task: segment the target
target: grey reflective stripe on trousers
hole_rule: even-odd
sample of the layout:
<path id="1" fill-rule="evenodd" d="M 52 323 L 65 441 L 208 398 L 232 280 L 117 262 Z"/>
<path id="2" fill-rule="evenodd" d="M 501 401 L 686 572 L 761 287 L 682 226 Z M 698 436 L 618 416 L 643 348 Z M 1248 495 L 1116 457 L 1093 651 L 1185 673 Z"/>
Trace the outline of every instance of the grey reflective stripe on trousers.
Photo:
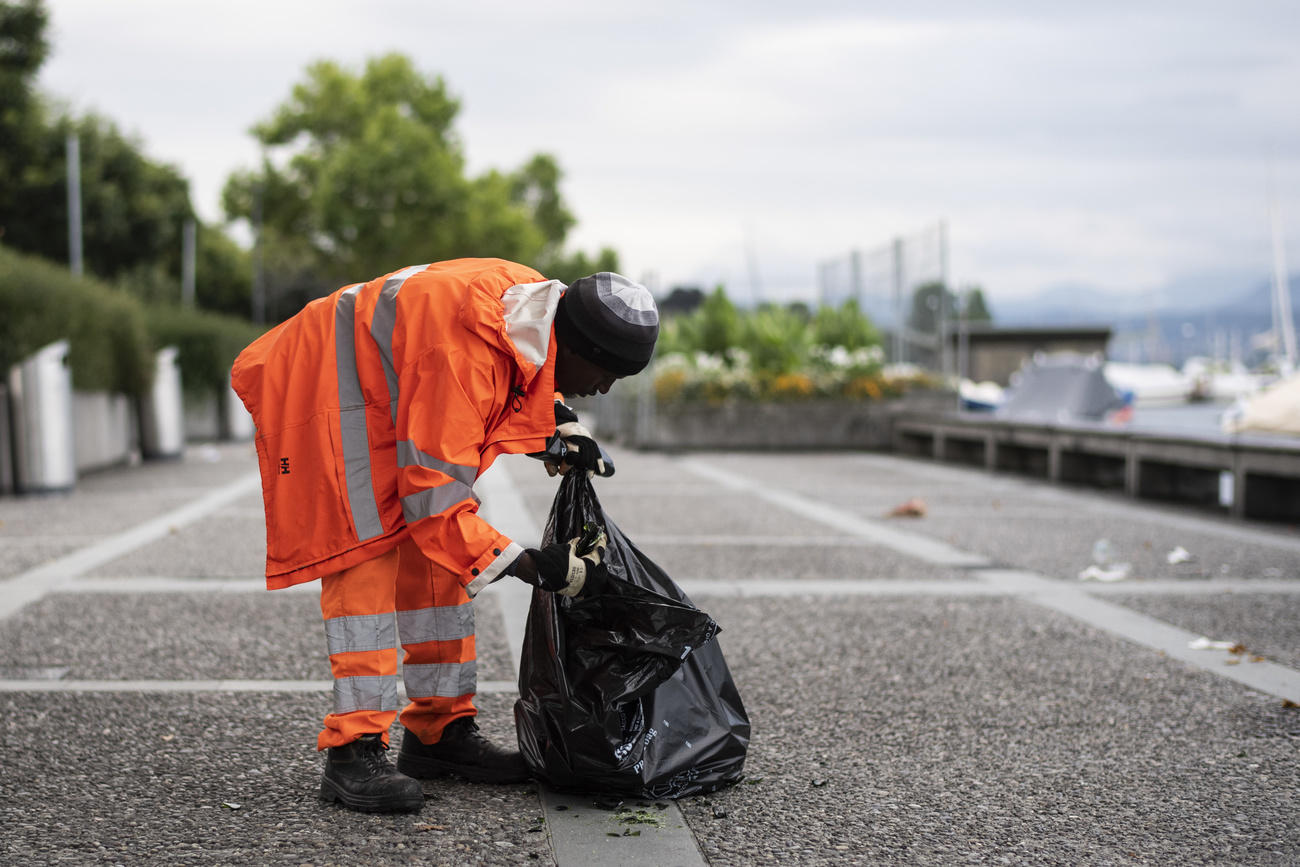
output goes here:
<path id="1" fill-rule="evenodd" d="M 371 334 L 379 349 L 389 394 L 393 420 L 396 424 L 397 404 L 399 391 L 398 376 L 394 365 L 392 345 L 396 319 L 396 304 L 397 296 L 402 286 L 409 277 L 426 269 L 428 264 L 409 267 L 393 274 L 387 278 L 379 294 L 372 319 Z"/>
<path id="2" fill-rule="evenodd" d="M 328 651 L 330 655 L 349 652 L 358 652 L 391 649 L 397 647 L 394 615 L 390 613 L 384 614 L 344 616 L 331 618 L 324 620 Z"/>
<path id="3" fill-rule="evenodd" d="M 395 711 L 400 709 L 398 698 L 396 674 L 383 676 L 359 676 L 335 679 L 333 688 L 335 714 L 344 714 L 362 710 L 385 711 Z"/>
<path id="4" fill-rule="evenodd" d="M 465 639 L 475 634 L 473 604 L 467 602 L 459 605 L 427 608 L 409 611 L 399 611 L 397 615 L 398 628 L 402 645 L 409 645 L 432 641 L 448 641 Z"/>
<path id="5" fill-rule="evenodd" d="M 408 698 L 426 698 L 437 697 L 450 698 L 477 693 L 476 660 L 470 660 L 462 663 L 444 663 L 438 664 L 404 665 L 402 672 Z"/>
<path id="6" fill-rule="evenodd" d="M 362 284 L 357 284 L 343 291 L 339 297 L 335 311 L 336 357 L 340 413 L 340 435 L 345 464 L 346 484 L 350 510 L 358 540 L 363 541 L 384 533 L 373 488 L 365 405 L 357 368 L 355 345 L 355 301 Z"/>

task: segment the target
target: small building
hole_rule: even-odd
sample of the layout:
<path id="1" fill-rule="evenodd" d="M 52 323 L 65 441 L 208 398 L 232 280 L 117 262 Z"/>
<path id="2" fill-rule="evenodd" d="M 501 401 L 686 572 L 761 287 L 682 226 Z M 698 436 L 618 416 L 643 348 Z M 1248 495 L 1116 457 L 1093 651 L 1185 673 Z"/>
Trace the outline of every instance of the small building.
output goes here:
<path id="1" fill-rule="evenodd" d="M 1113 330 L 1107 326 L 1040 327 L 1000 327 L 983 324 L 972 324 L 963 332 L 949 334 L 950 347 L 958 373 L 975 382 L 992 381 L 1004 386 L 1008 385 L 1012 374 L 1037 353 L 1074 352 L 1082 355 L 1105 354 Z"/>

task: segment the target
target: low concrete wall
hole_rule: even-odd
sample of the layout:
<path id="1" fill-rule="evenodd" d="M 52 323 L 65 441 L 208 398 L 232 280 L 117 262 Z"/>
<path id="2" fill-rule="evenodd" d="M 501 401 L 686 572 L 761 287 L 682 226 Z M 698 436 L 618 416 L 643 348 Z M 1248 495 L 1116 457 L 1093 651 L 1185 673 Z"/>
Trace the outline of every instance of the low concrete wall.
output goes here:
<path id="1" fill-rule="evenodd" d="M 1056 482 L 1122 491 L 1134 498 L 1172 501 L 1227 510 L 1234 516 L 1290 521 L 1300 520 L 1300 441 L 1276 437 L 1222 434 L 1201 436 L 1129 431 L 1105 426 L 1025 424 L 974 413 L 901 415 L 895 422 L 893 448 L 898 453 L 1037 477 Z"/>
<path id="2" fill-rule="evenodd" d="M 630 447 L 676 451 L 701 450 L 779 450 L 890 449 L 894 419 L 904 414 L 948 409 L 956 405 L 955 394 L 937 391 L 918 391 L 897 399 L 879 401 L 824 399 L 784 402 L 728 401 L 716 404 L 689 402 L 659 403 L 651 401 L 647 392 L 622 396 L 610 395 L 572 402 L 584 422 L 600 435 Z"/>
<path id="3" fill-rule="evenodd" d="M 219 395 L 209 394 L 198 397 L 186 394 L 183 401 L 183 413 L 185 438 L 187 442 L 238 441 L 251 441 L 255 435 L 253 420 L 232 388 Z"/>

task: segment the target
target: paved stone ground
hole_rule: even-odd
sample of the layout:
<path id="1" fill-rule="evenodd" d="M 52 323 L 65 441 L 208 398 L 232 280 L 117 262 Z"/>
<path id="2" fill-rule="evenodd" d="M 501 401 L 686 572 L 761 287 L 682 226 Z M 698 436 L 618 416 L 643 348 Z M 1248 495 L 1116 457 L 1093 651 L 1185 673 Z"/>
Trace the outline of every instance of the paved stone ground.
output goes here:
<path id="1" fill-rule="evenodd" d="M 970 470 L 878 455 L 661 455 L 619 451 L 617 476 L 596 482 L 609 516 L 724 626 L 719 638 L 754 725 L 745 781 L 730 790 L 678 803 L 703 860 L 710 863 L 1289 864 L 1300 862 L 1300 711 L 1281 694 L 1300 681 L 1300 537 L 1295 528 L 1247 523 Z M 0 858 L 7 863 L 379 864 L 556 863 L 538 787 L 428 782 L 423 813 L 396 817 L 359 816 L 316 801 L 320 764 L 313 742 L 329 693 L 311 686 L 329 678 L 314 592 L 257 590 L 264 540 L 256 487 L 205 516 L 78 574 L 52 579 L 50 591 L 0 620 Z M 72 495 L 0 499 L 0 595 L 43 563 L 112 538 L 256 471 L 250 446 L 194 449 L 184 461 L 113 470 L 84 479 Z M 1195 665 L 996 584 L 980 569 L 937 565 L 915 540 L 934 539 L 1005 569 L 1026 571 L 1209 638 L 1242 643 L 1247 653 L 1209 652 Z M 501 591 L 492 587 L 477 603 L 481 682 L 513 680 Z M 511 459 L 500 466 L 538 523 L 544 523 L 556 485 L 535 463 Z M 1104 587 L 1077 580 L 1101 537 L 1134 567 L 1130 580 Z M 480 695 L 480 723 L 497 740 L 513 738 L 510 691 Z M 1287 667 L 1279 690 L 1261 693 L 1225 676 L 1259 658 Z M 926 500 L 925 518 L 885 518 L 891 507 L 914 496 Z M 830 524 L 797 503 L 812 501 L 843 519 Z M 638 838 L 626 838 L 620 860 L 638 864 Z M 1166 554 L 1181 545 L 1194 559 L 1171 565 Z M 743 478 L 748 491 L 720 483 Z"/>

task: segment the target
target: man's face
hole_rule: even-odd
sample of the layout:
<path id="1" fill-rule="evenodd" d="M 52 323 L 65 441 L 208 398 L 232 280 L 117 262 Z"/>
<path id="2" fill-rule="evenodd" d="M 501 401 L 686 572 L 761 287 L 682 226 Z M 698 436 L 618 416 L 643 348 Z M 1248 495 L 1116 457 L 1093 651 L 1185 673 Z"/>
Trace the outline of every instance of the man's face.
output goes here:
<path id="1" fill-rule="evenodd" d="M 570 351 L 561 344 L 557 349 L 555 389 L 567 396 L 590 396 L 597 393 L 605 394 L 619 377 L 595 364 Z"/>

